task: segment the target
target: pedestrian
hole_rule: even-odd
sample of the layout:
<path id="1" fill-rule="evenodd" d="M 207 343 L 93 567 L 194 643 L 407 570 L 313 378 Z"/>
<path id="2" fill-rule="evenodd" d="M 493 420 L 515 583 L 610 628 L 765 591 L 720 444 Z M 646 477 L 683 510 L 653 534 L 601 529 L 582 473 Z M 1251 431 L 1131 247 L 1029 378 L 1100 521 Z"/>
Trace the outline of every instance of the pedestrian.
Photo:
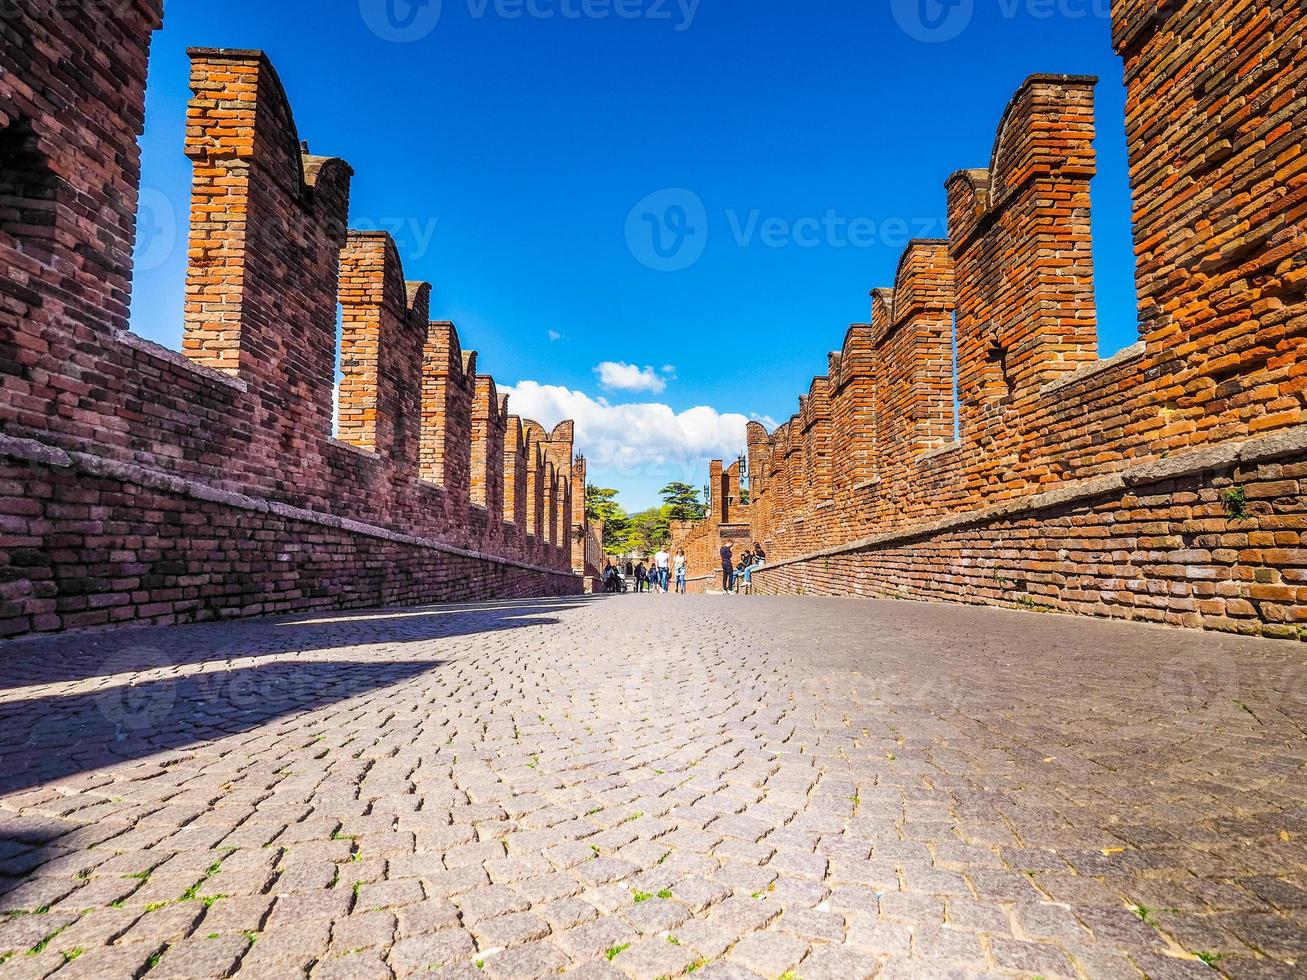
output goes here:
<path id="1" fill-rule="evenodd" d="M 683 548 L 679 548 L 674 560 L 674 564 L 676 588 L 677 594 L 686 595 L 687 575 L 687 561 Z"/>
<path id="2" fill-rule="evenodd" d="M 734 564 L 733 551 L 729 543 L 725 543 L 720 550 L 722 574 L 722 589 L 724 593 L 730 594 L 734 580 Z"/>
<path id="3" fill-rule="evenodd" d="M 617 592 L 618 582 L 618 578 L 616 569 L 610 559 L 606 564 L 603 577 L 605 593 L 612 594 Z"/>
<path id="4" fill-rule="evenodd" d="M 643 561 L 639 561 L 634 570 L 634 576 L 637 594 L 643 593 L 647 580 L 647 571 Z"/>
<path id="5" fill-rule="evenodd" d="M 754 555 L 747 549 L 740 560 L 736 583 L 736 589 L 737 593 L 742 589 L 745 595 L 751 594 L 751 573 L 754 562 Z"/>
<path id="6" fill-rule="evenodd" d="M 664 546 L 660 546 L 654 558 L 659 589 L 662 594 L 668 594 L 670 582 L 670 556 Z"/>

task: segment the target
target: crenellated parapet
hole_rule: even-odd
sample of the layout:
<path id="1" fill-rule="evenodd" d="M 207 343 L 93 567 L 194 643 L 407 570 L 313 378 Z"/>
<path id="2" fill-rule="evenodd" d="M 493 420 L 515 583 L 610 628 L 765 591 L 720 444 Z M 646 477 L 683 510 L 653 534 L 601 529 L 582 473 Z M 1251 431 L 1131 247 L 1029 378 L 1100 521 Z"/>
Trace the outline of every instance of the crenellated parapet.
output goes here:
<path id="1" fill-rule="evenodd" d="M 754 577 L 763 591 L 889 595 L 1017 605 L 1288 636 L 1307 615 L 1301 552 L 1265 551 L 1254 542 L 1301 547 L 1302 476 L 1307 470 L 1307 179 L 1303 135 L 1307 130 L 1307 11 L 1299 4 L 1220 0 L 1115 0 L 1113 42 L 1125 61 L 1141 341 L 1103 361 L 1098 358 L 1089 187 L 1095 173 L 1094 78 L 1031 75 L 1002 112 L 987 168 L 959 170 L 946 181 L 949 238 L 908 244 L 891 286 L 873 290 L 871 323 L 854 326 L 800 401 L 800 412 L 772 433 L 750 427 L 751 524 L 774 566 Z M 698 541 L 712 521 L 681 531 L 685 541 Z"/>
<path id="2" fill-rule="evenodd" d="M 0 612 L 0 635 L 141 620 L 167 622 L 304 609 L 580 591 L 570 557 L 572 429 L 562 424 L 547 441 L 533 430 L 511 448 L 507 405 L 451 323 L 431 321 L 429 283 L 407 281 L 396 243 L 385 233 L 346 230 L 353 169 L 336 157 L 313 155 L 301 140 L 285 90 L 268 58 L 259 51 L 194 48 L 185 147 L 193 167 L 183 349 L 173 353 L 126 330 L 148 47 L 161 12 L 154 0 L 85 5 L 39 2 L 5 13 L 0 50 L 12 71 L 0 72 L 0 152 L 5 164 L 5 207 L 0 215 L 0 465 L 8 486 L 41 514 L 21 546 L 38 560 L 8 590 L 19 597 Z M 519 451 L 530 460 L 537 507 L 532 547 L 518 536 Z M 70 495 L 89 502 L 76 515 L 60 502 Z"/>
<path id="3" fill-rule="evenodd" d="M 337 402 L 337 439 L 361 449 L 391 457 L 396 468 L 409 476 L 417 476 L 421 427 L 421 383 L 431 290 L 429 283 L 405 282 L 400 258 L 392 238 L 384 232 L 350 232 L 340 258 L 339 302 L 341 311 L 340 381 Z"/>

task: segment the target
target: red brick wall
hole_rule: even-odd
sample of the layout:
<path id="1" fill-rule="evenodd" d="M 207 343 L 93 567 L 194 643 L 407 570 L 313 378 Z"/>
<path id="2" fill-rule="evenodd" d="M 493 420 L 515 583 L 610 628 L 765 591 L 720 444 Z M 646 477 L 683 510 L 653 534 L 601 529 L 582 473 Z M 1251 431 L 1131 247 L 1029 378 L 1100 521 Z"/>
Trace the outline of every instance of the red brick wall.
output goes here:
<path id="1" fill-rule="evenodd" d="M 948 180 L 949 241 L 912 243 L 906 251 L 893 289 L 874 290 L 872 324 L 854 326 L 793 419 L 770 436 L 750 429 L 751 529 L 781 565 L 758 576 L 771 591 L 894 592 L 968 601 L 1005 601 L 992 589 L 980 588 L 969 568 L 990 563 L 1012 581 L 1034 583 L 1020 601 L 1044 605 L 1045 590 L 1002 539 L 1020 530 L 1021 542 L 1110 539 L 1115 546 L 1045 604 L 1070 611 L 1159 618 L 1181 625 L 1274 629 L 1307 609 L 1299 537 L 1307 504 L 1276 472 L 1297 473 L 1304 445 L 1307 309 L 1307 153 L 1307 57 L 1301 5 L 1231 0 L 1116 0 L 1113 39 L 1125 62 L 1142 342 L 1105 362 L 1097 360 L 1088 189 L 1094 173 L 1093 78 L 1035 75 L 1022 86 L 1001 118 L 988 169 L 961 171 Z M 1238 527 L 1176 526 L 1166 517 L 1233 491 L 1257 493 L 1271 486 L 1247 547 L 1195 547 L 1197 536 L 1243 533 Z M 1160 535 L 1122 532 L 1142 520 L 1136 498 L 1106 493 L 1087 511 L 1060 511 L 1047 503 L 1114 479 L 1149 489 L 1143 506 L 1160 508 Z M 1283 429 L 1256 471 L 1241 471 L 1241 441 Z M 949 334 L 956 315 L 960 436 L 953 440 Z M 963 543 L 937 534 L 939 521 L 967 520 L 978 529 Z M 1187 570 L 1179 582 L 1162 575 L 1112 572 L 1139 566 Z M 830 399 L 830 475 L 823 468 L 825 392 Z M 1058 545 L 1056 553 L 1085 564 L 1093 549 Z M 1156 478 L 1184 461 L 1184 487 Z M 1204 593 L 1189 580 L 1227 582 L 1219 594 Z M 1025 515 L 1020 526 L 995 518 L 994 507 Z M 951 562 L 963 563 L 955 575 L 939 574 Z M 914 567 L 938 584 L 921 584 Z"/>
<path id="2" fill-rule="evenodd" d="M 504 478 L 506 408 L 452 325 L 428 323 L 429 284 L 406 282 L 399 253 L 387 235 L 345 231 L 351 169 L 338 159 L 310 155 L 301 143 L 284 89 L 262 53 L 195 49 L 185 149 L 194 167 L 183 353 L 170 352 L 126 332 L 147 51 L 160 14 L 157 2 L 77 5 L 37 1 L 6 12 L 0 23 L 0 188 L 18 205 L 0 213 L 0 466 L 13 468 L 0 493 L 0 634 L 144 619 L 162 622 L 320 605 L 335 588 L 343 604 L 480 594 L 478 583 L 494 581 L 493 593 L 579 591 L 569 547 L 524 539 L 495 510 Z M 571 430 L 552 449 L 560 475 L 549 488 L 555 522 L 570 512 Z M 338 300 L 342 317 L 339 439 L 332 432 Z M 220 551 L 232 564 L 224 578 L 205 571 Z M 467 590 L 442 585 L 452 567 Z M 83 493 L 81 481 L 117 481 Z M 316 583 L 281 589 L 280 581 Z"/>

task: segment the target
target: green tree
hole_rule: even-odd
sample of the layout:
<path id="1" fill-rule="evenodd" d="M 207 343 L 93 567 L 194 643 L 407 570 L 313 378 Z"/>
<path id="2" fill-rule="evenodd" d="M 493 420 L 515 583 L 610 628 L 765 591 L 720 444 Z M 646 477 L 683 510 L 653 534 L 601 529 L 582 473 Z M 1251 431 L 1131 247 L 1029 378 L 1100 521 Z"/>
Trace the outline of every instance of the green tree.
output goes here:
<path id="1" fill-rule="evenodd" d="M 706 516 L 707 508 L 700 500 L 699 490 L 683 482 L 672 482 L 663 488 L 661 495 L 665 503 L 668 519 L 672 521 L 687 521 L 692 522 L 701 520 Z"/>
<path id="2" fill-rule="evenodd" d="M 617 502 L 618 491 L 614 489 L 601 488 L 589 485 L 585 488 L 586 504 L 586 515 L 588 520 L 608 522 L 613 517 L 619 514 L 624 514 L 622 507 Z"/>
<path id="3" fill-rule="evenodd" d="M 586 510 L 587 518 L 592 521 L 602 521 L 604 525 L 604 554 L 612 555 L 625 554 L 630 548 L 631 520 L 624 508 L 617 501 L 618 491 L 614 489 L 586 486 Z"/>
<path id="4" fill-rule="evenodd" d="M 628 539 L 631 550 L 637 550 L 646 553 L 653 552 L 670 543 L 670 506 L 653 508 L 631 515 Z"/>

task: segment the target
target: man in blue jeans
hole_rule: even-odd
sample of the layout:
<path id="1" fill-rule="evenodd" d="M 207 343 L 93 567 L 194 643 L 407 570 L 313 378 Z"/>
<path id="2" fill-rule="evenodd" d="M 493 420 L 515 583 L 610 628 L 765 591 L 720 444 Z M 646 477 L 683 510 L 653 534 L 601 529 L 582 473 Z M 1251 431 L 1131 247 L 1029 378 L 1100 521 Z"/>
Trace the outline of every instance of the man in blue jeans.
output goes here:
<path id="1" fill-rule="evenodd" d="M 659 591 L 663 594 L 668 594 L 670 581 L 669 574 L 670 556 L 664 547 L 660 547 L 654 558 Z"/>

